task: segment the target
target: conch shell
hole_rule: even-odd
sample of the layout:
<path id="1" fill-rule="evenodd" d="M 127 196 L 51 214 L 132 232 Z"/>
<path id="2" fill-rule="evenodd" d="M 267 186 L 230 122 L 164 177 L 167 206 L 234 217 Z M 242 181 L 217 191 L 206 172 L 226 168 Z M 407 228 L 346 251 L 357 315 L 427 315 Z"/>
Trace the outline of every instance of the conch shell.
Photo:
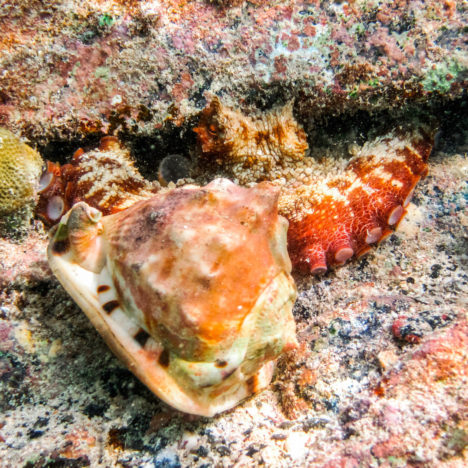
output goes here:
<path id="1" fill-rule="evenodd" d="M 296 295 L 286 244 L 288 222 L 276 212 L 279 189 L 268 183 L 262 183 L 252 188 L 242 188 L 225 179 L 216 179 L 205 187 L 189 186 L 171 190 L 165 189 L 117 214 L 106 216 L 83 202 L 77 203 L 62 219 L 55 229 L 48 251 L 50 265 L 61 283 L 83 310 L 114 352 L 143 383 L 165 402 L 181 411 L 198 415 L 211 416 L 228 409 L 269 384 L 277 357 L 284 351 L 296 347 L 295 328 L 292 310 Z"/>

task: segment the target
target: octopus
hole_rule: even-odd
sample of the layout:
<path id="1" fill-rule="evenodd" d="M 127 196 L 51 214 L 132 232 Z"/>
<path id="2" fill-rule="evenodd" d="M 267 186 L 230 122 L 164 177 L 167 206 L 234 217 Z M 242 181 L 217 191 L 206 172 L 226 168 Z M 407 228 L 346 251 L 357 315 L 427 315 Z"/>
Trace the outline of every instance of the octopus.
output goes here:
<path id="1" fill-rule="evenodd" d="M 159 173 L 160 183 L 146 181 L 136 169 L 128 151 L 113 137 L 104 138 L 99 149 L 87 153 L 78 149 L 69 165 L 60 166 L 49 162 L 42 180 L 38 214 L 53 226 L 47 255 L 53 271 L 117 356 L 162 400 L 181 411 L 211 417 L 232 407 L 270 384 L 275 362 L 281 354 L 297 346 L 292 308 L 297 294 L 291 271 L 317 275 L 345 263 L 351 258 L 361 256 L 388 236 L 403 218 L 418 181 L 427 173 L 427 161 L 433 145 L 433 131 L 430 126 L 421 124 L 398 127 L 366 143 L 351 159 L 323 165 L 309 155 L 306 133 L 294 117 L 292 103 L 262 115 L 246 116 L 214 99 L 202 112 L 195 130 L 198 138 L 197 157 L 188 163 L 173 155 L 162 161 Z M 167 184 L 163 174 L 184 174 L 191 179 Z M 182 173 L 171 167 L 174 163 L 184 166 Z"/>
<path id="2" fill-rule="evenodd" d="M 39 200 L 36 210 L 39 217 L 48 225 L 56 224 L 60 219 L 72 206 L 80 201 L 86 201 L 104 214 L 109 214 L 123 210 L 135 202 L 148 197 L 157 192 L 160 188 L 159 184 L 152 183 L 144 179 L 136 168 L 128 150 L 122 146 L 116 137 L 109 136 L 101 139 L 99 147 L 95 150 L 87 152 L 80 148 L 73 154 L 71 162 L 62 166 L 57 163 L 47 161 L 47 166 L 40 179 Z"/>
<path id="3" fill-rule="evenodd" d="M 295 269 L 307 273 L 320 274 L 335 266 L 341 265 L 354 256 L 361 256 L 388 236 L 398 225 L 405 213 L 418 181 L 427 174 L 427 160 L 433 147 L 433 130 L 427 125 L 396 129 L 365 144 L 356 156 L 339 168 L 321 168 L 316 159 L 305 156 L 308 146 L 305 132 L 292 115 L 292 103 L 259 117 L 248 117 L 223 105 L 215 98 L 203 112 L 199 124 L 194 130 L 198 134 L 201 151 L 200 164 L 215 170 L 221 168 L 242 185 L 268 180 L 280 187 L 279 212 L 289 220 L 288 251 Z"/>

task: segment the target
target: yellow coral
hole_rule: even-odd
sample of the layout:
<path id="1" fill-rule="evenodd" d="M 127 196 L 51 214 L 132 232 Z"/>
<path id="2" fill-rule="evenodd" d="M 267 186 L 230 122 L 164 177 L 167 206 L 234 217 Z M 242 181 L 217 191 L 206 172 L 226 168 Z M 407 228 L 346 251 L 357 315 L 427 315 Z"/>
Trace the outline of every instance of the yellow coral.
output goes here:
<path id="1" fill-rule="evenodd" d="M 4 215 L 12 213 L 28 204 L 34 199 L 35 193 L 42 170 L 43 165 L 43 161 L 39 153 L 20 141 L 14 134 L 4 128 L 0 128 L 0 215 Z"/>

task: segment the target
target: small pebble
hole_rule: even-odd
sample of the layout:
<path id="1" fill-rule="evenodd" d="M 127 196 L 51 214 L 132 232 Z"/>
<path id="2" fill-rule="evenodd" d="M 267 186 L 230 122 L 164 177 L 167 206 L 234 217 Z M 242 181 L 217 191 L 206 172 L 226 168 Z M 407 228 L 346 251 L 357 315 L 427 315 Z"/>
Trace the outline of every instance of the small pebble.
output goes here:
<path id="1" fill-rule="evenodd" d="M 288 454 L 293 460 L 297 461 L 305 459 L 307 451 L 306 444 L 308 439 L 308 435 L 303 433 L 297 432 L 292 432 L 286 440 L 285 444 L 285 448 Z"/>
<path id="2" fill-rule="evenodd" d="M 413 344 L 419 344 L 424 335 L 432 331 L 432 329 L 428 322 L 418 317 L 412 317 L 400 316 L 392 323 L 392 333 L 398 340 Z"/>
<path id="3" fill-rule="evenodd" d="M 173 154 L 165 157 L 161 162 L 159 166 L 158 173 L 158 178 L 161 185 L 166 186 L 171 182 L 177 182 L 177 180 L 187 178 L 189 177 L 191 168 L 191 163 L 188 159 L 181 155 Z"/>
<path id="4" fill-rule="evenodd" d="M 390 368 L 397 362 L 399 358 L 398 357 L 393 350 L 385 350 L 380 352 L 377 356 L 379 363 L 381 367 L 384 371 L 389 369 Z"/>

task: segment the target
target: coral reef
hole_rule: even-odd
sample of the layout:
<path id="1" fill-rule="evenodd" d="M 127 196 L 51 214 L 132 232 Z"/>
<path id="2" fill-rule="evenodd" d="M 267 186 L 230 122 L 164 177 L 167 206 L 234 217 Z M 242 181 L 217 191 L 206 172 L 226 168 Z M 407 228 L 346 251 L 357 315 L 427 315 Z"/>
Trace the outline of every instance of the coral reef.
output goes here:
<path id="1" fill-rule="evenodd" d="M 19 0 L 0 4 L 0 124 L 35 143 L 44 158 L 61 162 L 79 146 L 87 148 L 104 135 L 115 135 L 125 142 L 146 177 L 164 155 L 186 154 L 197 138 L 191 131 L 201 110 L 217 95 L 230 108 L 240 108 L 250 128 L 262 131 L 254 112 L 293 99 L 297 141 L 301 146 L 300 127 L 309 135 L 304 157 L 287 163 L 285 168 L 301 167 L 303 160 L 313 159 L 304 165 L 322 193 L 334 177 L 355 176 L 350 161 L 354 156 L 379 156 L 391 141 L 403 142 L 422 157 L 428 146 L 415 148 L 419 130 L 393 124 L 396 140 L 380 141 L 366 129 L 423 111 L 438 118 L 441 129 L 430 158 L 429 175 L 420 181 L 396 231 L 367 256 L 319 276 L 295 275 L 299 295 L 293 309 L 299 348 L 280 356 L 272 385 L 221 416 L 208 419 L 182 415 L 159 400 L 114 357 L 93 327 L 50 271 L 45 254 L 48 240 L 39 221 L 29 225 L 22 243 L 0 236 L 0 464 L 32 468 L 47 466 L 196 466 L 273 466 L 281 468 L 389 467 L 462 468 L 468 465 L 467 324 L 467 167 L 466 94 L 467 83 L 466 2 L 459 0 L 356 0 L 352 1 L 284 0 L 217 1 L 149 0 L 144 2 L 115 0 Z M 244 178 L 248 187 L 256 163 L 261 180 L 268 173 L 283 173 L 273 184 L 298 192 L 276 158 L 270 168 L 265 158 L 244 169 L 214 153 L 191 158 L 195 166 L 170 157 L 160 165 L 161 186 L 198 171 L 196 184 L 205 184 L 217 175 Z M 64 189 L 75 192 L 74 178 L 69 185 L 63 167 L 50 163 L 42 181 L 48 187 L 52 172 L 56 183 L 44 192 L 48 202 L 58 193 L 49 210 L 55 220 L 65 208 Z M 378 207 L 380 231 L 358 234 L 344 210 L 339 218 L 362 242 L 384 234 L 393 215 Z M 337 262 L 333 246 L 325 245 L 327 268 Z M 315 184 L 302 183 L 306 203 Z M 393 186 L 394 202 L 403 207 L 405 200 Z M 403 166 L 408 177 L 409 185 L 420 174 Z M 345 245 L 338 260 L 351 253 Z M 359 243 L 351 245 L 354 254 L 360 252 Z M 272 148 L 282 151 L 277 138 Z"/>
<path id="2" fill-rule="evenodd" d="M 225 179 L 217 179 L 204 187 L 188 186 L 161 192 L 134 205 L 121 213 L 105 217 L 85 203 L 77 203 L 60 221 L 50 242 L 48 253 L 52 270 L 117 355 L 156 395 L 179 410 L 198 415 L 211 416 L 231 408 L 250 395 L 266 387 L 271 380 L 275 360 L 283 351 L 296 347 L 294 319 L 291 312 L 296 296 L 295 283 L 290 275 L 291 265 L 286 248 L 287 221 L 276 213 L 279 189 L 264 183 L 250 189 L 242 188 Z"/>
<path id="3" fill-rule="evenodd" d="M 78 0 L 54 0 L 47 2 L 20 0 L 0 5 L 0 22 L 3 33 L 0 43 L 0 124 L 30 138 L 43 142 L 97 133 L 108 134 L 119 132 L 150 136 L 156 131 L 169 134 L 168 122 L 180 128 L 181 135 L 192 125 L 191 120 L 214 94 L 231 106 L 242 103 L 246 110 L 255 106 L 265 108 L 279 99 L 297 98 L 297 111 L 308 133 L 319 118 L 359 110 L 374 111 L 391 108 L 396 112 L 410 103 L 435 103 L 461 96 L 467 80 L 466 26 L 467 10 L 463 1 L 375 0 L 350 2 L 290 0 L 235 2 L 184 1 L 170 0 L 137 2 Z"/>
<path id="4" fill-rule="evenodd" d="M 98 149 L 86 152 L 80 149 L 75 152 L 71 162 L 61 167 L 59 164 L 48 161 L 46 169 L 41 178 L 41 186 L 37 212 L 38 216 L 50 225 L 57 223 L 64 213 L 70 209 L 76 202 L 85 201 L 105 214 L 111 214 L 122 210 L 139 200 L 150 196 L 159 190 L 159 184 L 149 182 L 142 177 L 135 166 L 128 150 L 123 147 L 115 137 L 103 137 Z"/>
<path id="5" fill-rule="evenodd" d="M 331 266 L 340 265 L 354 255 L 360 256 L 389 235 L 403 217 L 417 183 L 427 172 L 427 160 L 432 149 L 434 129 L 429 125 L 399 127 L 366 143 L 350 161 L 334 161 L 335 167 L 325 165 L 325 170 L 316 159 L 306 156 L 307 143 L 305 133 L 293 116 L 291 103 L 280 109 L 250 118 L 223 105 L 215 98 L 203 112 L 199 124 L 194 130 L 198 135 L 201 153 L 200 164 L 204 170 L 225 171 L 242 185 L 268 179 L 281 187 L 279 205 L 280 213 L 289 220 L 288 248 L 294 267 L 305 272 L 323 273 Z"/>
<path id="6" fill-rule="evenodd" d="M 44 164 L 40 155 L 34 149 L 23 143 L 12 133 L 6 129 L 0 127 L 0 230 L 6 233 L 20 229 L 22 225 L 29 222 L 36 199 L 40 176 Z"/>

